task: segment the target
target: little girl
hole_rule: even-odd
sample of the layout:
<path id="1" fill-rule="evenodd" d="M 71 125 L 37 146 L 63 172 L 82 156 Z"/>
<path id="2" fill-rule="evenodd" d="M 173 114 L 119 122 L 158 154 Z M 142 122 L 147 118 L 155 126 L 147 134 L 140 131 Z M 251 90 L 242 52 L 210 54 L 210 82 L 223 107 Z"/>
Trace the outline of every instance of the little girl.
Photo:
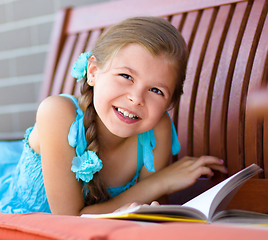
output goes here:
<path id="1" fill-rule="evenodd" d="M 176 155 L 180 148 L 175 129 L 166 111 L 177 103 L 181 94 L 186 71 L 187 55 L 185 42 L 177 30 L 164 19 L 153 17 L 139 17 L 126 20 L 113 26 L 102 34 L 92 52 L 81 54 L 73 69 L 72 74 L 81 81 L 81 97 L 66 95 L 48 97 L 39 106 L 34 127 L 27 130 L 25 135 L 23 151 L 18 162 L 2 174 L 0 182 L 0 211 L 8 213 L 49 212 L 56 214 L 79 215 L 85 213 L 105 213 L 114 211 L 131 203 L 148 204 L 166 195 L 190 186 L 202 175 L 213 176 L 212 169 L 226 173 L 222 160 L 214 157 L 204 156 L 198 159 L 186 157 L 169 166 L 170 151 Z"/>

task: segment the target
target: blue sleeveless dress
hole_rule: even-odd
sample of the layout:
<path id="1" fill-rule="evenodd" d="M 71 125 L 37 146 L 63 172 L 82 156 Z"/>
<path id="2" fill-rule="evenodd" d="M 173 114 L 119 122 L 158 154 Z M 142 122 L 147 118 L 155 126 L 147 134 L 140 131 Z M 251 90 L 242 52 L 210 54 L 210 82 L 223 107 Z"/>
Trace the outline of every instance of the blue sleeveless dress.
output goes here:
<path id="1" fill-rule="evenodd" d="M 33 127 L 29 127 L 26 131 L 24 140 L 7 142 L 5 141 L 0 141 L 0 212 L 8 213 L 51 212 L 45 191 L 42 172 L 41 157 L 30 148 L 28 139 Z M 86 152 L 90 152 L 96 154 L 91 151 L 86 151 L 87 146 L 83 122 L 84 112 L 79 108 L 77 99 L 70 95 L 62 95 L 66 97 L 71 98 L 76 106 L 77 116 L 69 131 L 68 139 L 70 146 L 75 147 L 77 155 L 72 162 L 72 171 L 76 173 L 76 178 L 81 180 L 85 184 L 90 180 L 92 171 L 89 173 L 88 169 L 92 168 L 92 163 L 91 159 L 86 159 Z M 153 149 L 156 143 L 154 136 L 153 130 L 144 133 L 138 134 L 138 142 L 137 167 L 136 174 L 130 182 L 123 186 L 108 189 L 111 196 L 114 197 L 123 192 L 135 184 L 143 165 L 147 168 L 148 171 L 154 172 L 154 166 Z M 172 153 L 176 154 L 180 151 L 180 146 L 174 126 L 172 122 Z"/>

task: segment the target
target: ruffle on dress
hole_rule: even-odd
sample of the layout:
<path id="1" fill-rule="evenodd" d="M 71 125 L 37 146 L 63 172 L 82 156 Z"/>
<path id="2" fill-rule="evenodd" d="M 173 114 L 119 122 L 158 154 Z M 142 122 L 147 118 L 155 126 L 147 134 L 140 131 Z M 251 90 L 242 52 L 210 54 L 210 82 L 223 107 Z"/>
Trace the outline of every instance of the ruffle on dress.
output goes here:
<path id="1" fill-rule="evenodd" d="M 154 162 L 153 149 L 155 148 L 156 142 L 153 129 L 143 133 L 138 134 L 138 156 L 143 159 L 144 166 L 145 166 L 147 170 L 151 172 L 155 172 Z M 178 139 L 176 130 L 168 112 L 166 112 L 168 115 L 171 121 L 172 129 L 172 142 L 171 151 L 173 155 L 175 155 L 179 152 L 181 147 L 179 142 Z"/>
<path id="2" fill-rule="evenodd" d="M 0 207 L 0 212 L 9 213 L 18 213 L 41 212 L 50 212 L 50 210 L 45 191 L 42 171 L 41 156 L 33 151 L 29 144 L 29 135 L 33 128 L 31 127 L 26 130 L 25 139 L 17 142 L 20 147 L 23 143 L 23 150 L 17 164 L 14 168 L 10 173 L 9 177 L 1 180 L 0 192 L 1 196 Z M 9 160 L 14 161 L 14 158 Z"/>
<path id="3" fill-rule="evenodd" d="M 148 171 L 153 172 L 155 172 L 154 162 L 153 149 L 155 148 L 156 142 L 153 130 L 149 130 L 149 131 L 142 133 L 138 135 L 138 144 L 142 145 L 140 149 L 139 147 L 139 151 L 142 151 L 142 157 L 144 162 L 144 166 L 146 167 Z"/>

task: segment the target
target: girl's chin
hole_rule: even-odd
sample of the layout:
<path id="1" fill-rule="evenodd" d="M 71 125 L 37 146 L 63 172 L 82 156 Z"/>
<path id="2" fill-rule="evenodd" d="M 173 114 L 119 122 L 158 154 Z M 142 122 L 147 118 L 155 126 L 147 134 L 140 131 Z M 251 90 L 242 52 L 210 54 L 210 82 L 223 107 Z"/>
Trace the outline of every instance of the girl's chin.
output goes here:
<path id="1" fill-rule="evenodd" d="M 110 129 L 112 130 L 108 130 L 115 136 L 121 138 L 127 138 L 132 136 L 137 135 L 137 133 L 126 131 L 122 131 L 122 129 L 118 130 Z"/>

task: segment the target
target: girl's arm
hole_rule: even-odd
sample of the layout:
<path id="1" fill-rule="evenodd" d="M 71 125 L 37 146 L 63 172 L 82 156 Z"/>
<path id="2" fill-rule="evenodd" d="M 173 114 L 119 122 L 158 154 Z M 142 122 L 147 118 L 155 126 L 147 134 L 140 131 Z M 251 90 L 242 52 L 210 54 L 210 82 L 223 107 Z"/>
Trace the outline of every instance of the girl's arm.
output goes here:
<path id="1" fill-rule="evenodd" d="M 206 175 L 211 176 L 213 174 L 210 168 L 216 169 L 222 171 L 220 172 L 226 173 L 226 170 L 223 165 L 223 162 L 217 158 L 205 156 L 198 159 L 188 158 L 184 158 L 149 176 L 136 184 L 132 187 L 114 198 L 106 202 L 85 207 L 81 212 L 81 214 L 88 213 L 103 213 L 112 212 L 117 209 L 121 207 L 130 203 L 150 204 L 153 201 L 160 198 L 161 196 L 170 194 L 172 193 L 186 188 L 193 184 L 201 175 Z"/>
<path id="2" fill-rule="evenodd" d="M 71 170 L 72 160 L 75 155 L 75 149 L 70 146 L 68 142 L 68 135 L 71 125 L 74 121 L 76 116 L 76 110 L 72 101 L 67 98 L 59 96 L 54 96 L 46 99 L 42 102 L 37 112 L 36 126 L 37 128 L 42 164 L 44 184 L 48 200 L 52 213 L 57 214 L 63 214 L 78 215 L 80 211 L 84 206 L 84 200 L 81 183 L 76 180 L 75 175 Z"/>

